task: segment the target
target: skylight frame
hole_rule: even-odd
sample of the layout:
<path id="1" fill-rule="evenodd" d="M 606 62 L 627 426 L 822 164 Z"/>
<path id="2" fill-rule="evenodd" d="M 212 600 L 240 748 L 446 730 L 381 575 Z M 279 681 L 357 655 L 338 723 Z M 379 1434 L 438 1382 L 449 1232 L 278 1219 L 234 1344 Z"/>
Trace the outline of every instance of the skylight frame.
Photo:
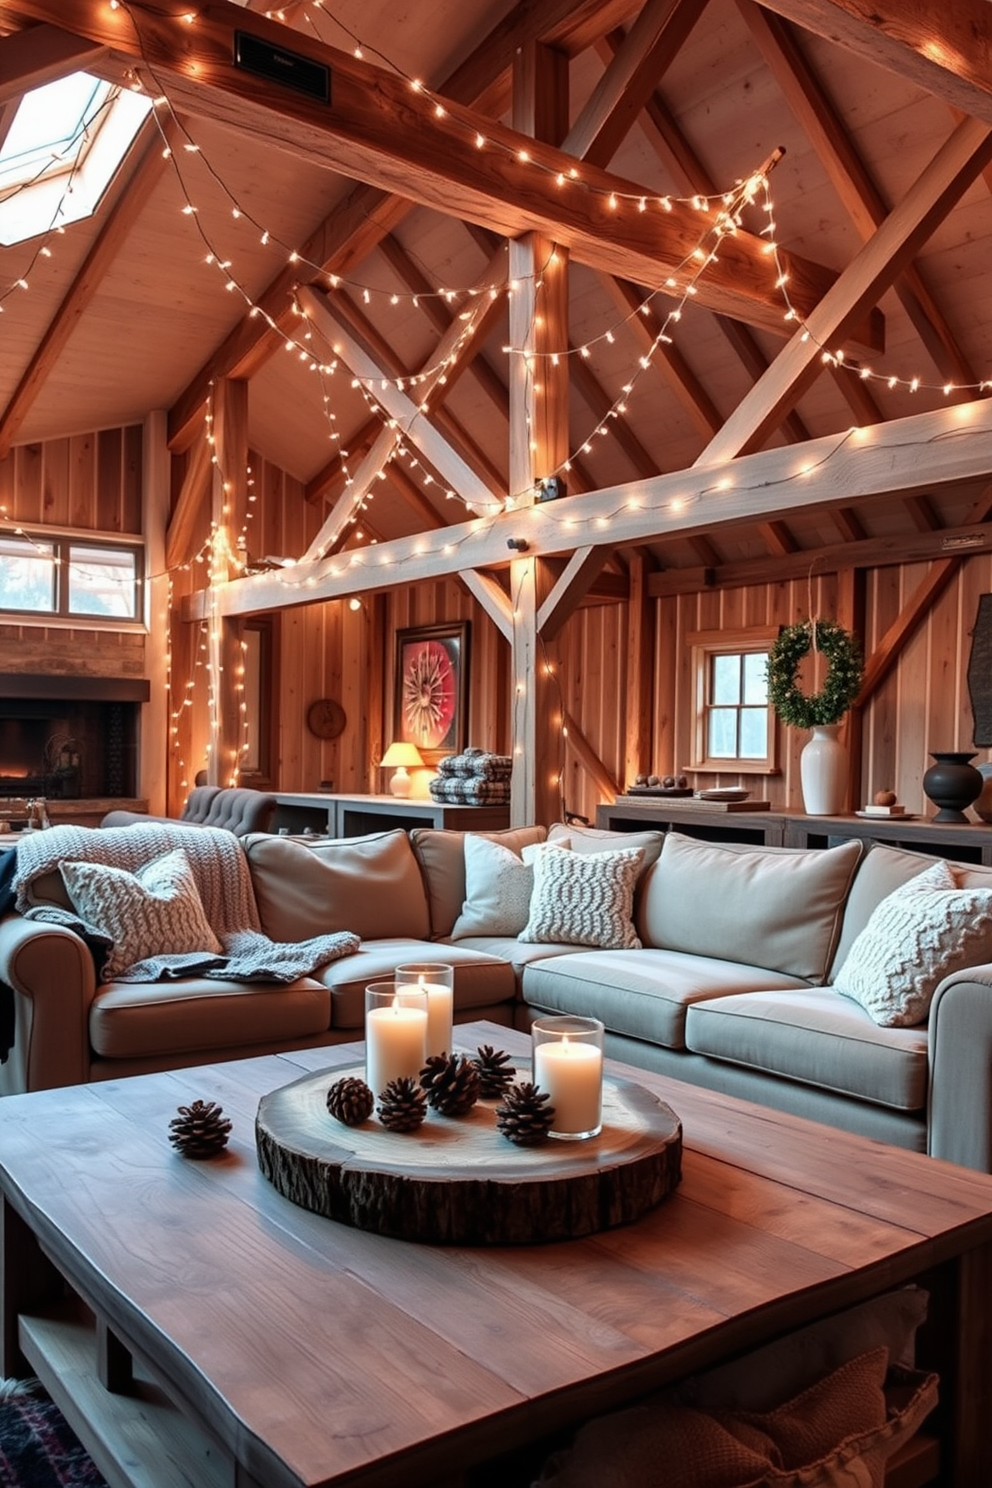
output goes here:
<path id="1" fill-rule="evenodd" d="M 0 245 L 9 246 L 51 232 L 92 215 L 127 155 L 152 105 L 146 95 L 103 81 L 85 72 L 77 72 L 28 94 L 19 106 L 0 157 Z M 22 145 L 18 137 L 18 117 L 28 98 L 36 108 L 39 93 L 55 99 L 52 90 L 78 89 L 81 77 L 92 81 L 93 87 L 73 126 L 68 126 L 53 140 L 39 141 L 34 147 Z M 12 135 L 18 147 L 19 170 L 9 148 Z M 5 153 L 11 157 L 6 171 L 3 164 Z"/>

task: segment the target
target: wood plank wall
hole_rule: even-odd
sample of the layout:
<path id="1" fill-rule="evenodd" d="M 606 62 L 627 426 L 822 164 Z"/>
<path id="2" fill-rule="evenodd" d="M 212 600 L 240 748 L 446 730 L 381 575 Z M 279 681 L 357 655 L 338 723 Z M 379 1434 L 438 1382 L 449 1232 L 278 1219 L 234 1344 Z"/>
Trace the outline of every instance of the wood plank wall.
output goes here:
<path id="1" fill-rule="evenodd" d="M 278 788 L 314 792 L 326 780 L 341 792 L 385 789 L 377 762 L 392 736 L 395 631 L 410 626 L 468 619 L 471 625 L 469 743 L 500 752 L 510 749 L 510 648 L 456 578 L 363 596 L 358 610 L 339 600 L 285 611 L 277 623 Z M 866 800 L 877 788 L 893 787 L 909 811 L 928 811 L 921 785 L 931 749 L 970 748 L 972 725 L 966 670 L 979 594 L 992 591 L 992 555 L 969 556 L 865 711 L 862 786 Z M 141 428 L 136 426 L 17 447 L 0 464 L 0 500 L 10 522 L 39 529 L 47 525 L 89 531 L 141 533 Z M 687 637 L 693 631 L 787 624 L 817 612 L 847 621 L 840 608 L 849 587 L 829 575 L 817 579 L 764 584 L 667 598 L 655 606 L 651 727 L 646 753 L 657 773 L 678 772 L 689 756 L 691 720 Z M 625 669 L 625 605 L 605 604 L 580 608 L 559 637 L 559 698 L 610 775 L 624 787 L 624 719 L 628 703 Z M 196 562 L 173 574 L 172 674 L 177 733 L 170 742 L 169 810 L 178 811 L 205 756 L 208 732 L 205 635 L 178 619 L 183 595 L 205 584 L 206 565 Z M 141 676 L 145 665 L 145 639 L 141 634 L 17 623 L 0 625 L 3 669 Z M 300 482 L 253 454 L 247 548 L 252 557 L 299 555 L 319 528 L 323 510 L 307 502 Z M 870 654 L 927 570 L 919 564 L 870 570 L 865 579 L 865 646 Z M 780 774 L 770 777 L 694 776 L 696 785 L 742 783 L 778 806 L 801 807 L 797 760 L 806 735 L 783 728 L 780 740 Z M 593 818 L 601 795 L 562 738 L 562 808 Z M 320 697 L 333 697 L 344 706 L 348 725 L 336 741 L 317 740 L 305 726 L 308 704 Z M 208 536 L 205 516 L 193 546 L 198 549 Z M 173 486 L 178 493 L 184 466 L 176 460 Z"/>
<path id="2" fill-rule="evenodd" d="M 14 447 L 0 462 L 0 509 L 0 524 L 15 524 L 41 536 L 45 527 L 136 536 L 141 535 L 142 428 L 136 425 Z M 0 670 L 65 675 L 144 677 L 145 673 L 145 636 L 131 631 L 29 623 L 0 623 Z"/>

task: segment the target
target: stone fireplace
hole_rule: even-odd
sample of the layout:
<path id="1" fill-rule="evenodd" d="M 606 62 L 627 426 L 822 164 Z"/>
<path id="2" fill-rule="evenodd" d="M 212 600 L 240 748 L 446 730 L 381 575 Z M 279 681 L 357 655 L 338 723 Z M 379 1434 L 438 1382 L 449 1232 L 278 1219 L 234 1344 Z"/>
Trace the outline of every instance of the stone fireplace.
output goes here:
<path id="1" fill-rule="evenodd" d="M 52 800 L 90 798 L 134 798 L 137 790 L 140 704 L 149 698 L 149 682 L 135 678 L 69 677 L 40 674 L 0 673 L 0 799 L 44 796 Z"/>

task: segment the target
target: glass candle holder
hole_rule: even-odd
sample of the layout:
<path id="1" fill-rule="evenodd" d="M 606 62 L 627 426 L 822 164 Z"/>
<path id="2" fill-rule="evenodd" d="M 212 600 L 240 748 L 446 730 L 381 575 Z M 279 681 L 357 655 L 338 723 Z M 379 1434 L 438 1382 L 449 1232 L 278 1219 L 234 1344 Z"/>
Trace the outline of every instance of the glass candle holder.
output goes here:
<path id="1" fill-rule="evenodd" d="M 556 1114 L 549 1136 L 566 1140 L 582 1139 L 598 1135 L 602 1127 L 602 1097 L 604 1024 L 597 1019 L 570 1015 L 538 1017 L 531 1025 L 534 1084 L 549 1095 Z"/>
<path id="2" fill-rule="evenodd" d="M 448 964 L 432 962 L 413 962 L 396 967 L 394 974 L 397 987 L 413 986 L 425 991 L 427 996 L 427 1056 L 452 1053 L 453 998 L 454 969 Z"/>
<path id="3" fill-rule="evenodd" d="M 391 1081 L 404 1077 L 417 1078 L 425 1062 L 427 1034 L 427 993 L 414 986 L 400 987 L 392 980 L 368 984 L 365 995 L 366 1082 L 375 1096 L 379 1096 Z"/>

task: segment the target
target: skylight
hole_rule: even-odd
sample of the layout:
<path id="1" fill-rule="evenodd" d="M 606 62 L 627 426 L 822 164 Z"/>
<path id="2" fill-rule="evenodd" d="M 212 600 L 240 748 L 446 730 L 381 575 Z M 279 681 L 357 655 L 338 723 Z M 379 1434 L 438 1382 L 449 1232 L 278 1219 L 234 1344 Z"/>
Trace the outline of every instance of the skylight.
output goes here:
<path id="1" fill-rule="evenodd" d="M 141 94 L 106 83 L 85 73 L 76 73 L 27 93 L 20 103 L 0 152 L 0 243 L 10 245 L 92 215 L 126 153 L 151 105 L 149 100 Z"/>

